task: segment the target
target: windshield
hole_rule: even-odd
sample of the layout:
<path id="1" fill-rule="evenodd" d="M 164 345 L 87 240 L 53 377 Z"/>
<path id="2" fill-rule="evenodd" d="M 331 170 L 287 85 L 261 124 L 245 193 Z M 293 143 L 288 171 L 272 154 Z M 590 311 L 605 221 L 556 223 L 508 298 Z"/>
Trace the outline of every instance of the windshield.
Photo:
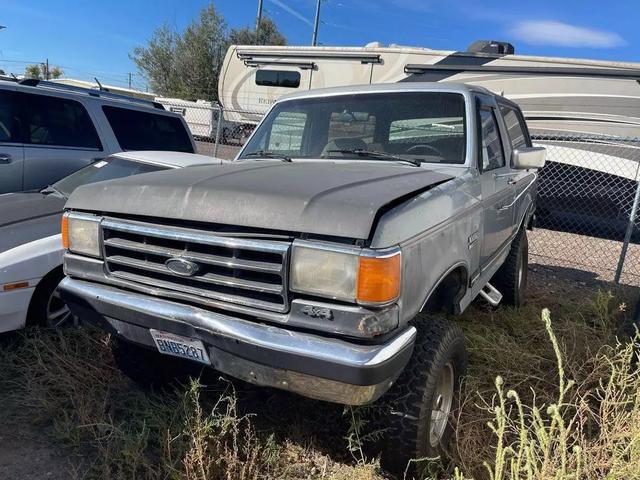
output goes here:
<path id="1" fill-rule="evenodd" d="M 87 166 L 53 184 L 53 190 L 58 192 L 67 197 L 78 187 L 82 185 L 134 175 L 144 173 L 159 171 L 168 169 L 168 167 L 149 164 L 132 161 L 116 157 L 110 157 Z"/>
<path id="2" fill-rule="evenodd" d="M 465 160 L 466 130 L 465 113 L 465 101 L 462 94 L 442 92 L 389 92 L 383 93 L 355 94 L 302 99 L 287 101 L 278 104 L 272 109 L 243 150 L 239 158 L 271 157 L 277 156 L 295 159 L 306 158 L 334 160 L 338 159 L 402 161 L 455 164 L 463 164 Z"/>

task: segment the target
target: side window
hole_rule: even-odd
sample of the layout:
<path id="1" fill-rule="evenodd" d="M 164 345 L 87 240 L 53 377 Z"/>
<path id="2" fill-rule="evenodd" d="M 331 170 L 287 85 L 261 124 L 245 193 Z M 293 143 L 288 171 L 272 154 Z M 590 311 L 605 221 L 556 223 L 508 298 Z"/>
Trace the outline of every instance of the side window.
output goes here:
<path id="1" fill-rule="evenodd" d="M 299 72 L 291 71 L 265 70 L 257 70 L 255 80 L 256 85 L 265 86 L 291 88 L 299 88 L 301 76 Z"/>
<path id="2" fill-rule="evenodd" d="M 14 100 L 15 96 L 14 91 L 0 90 L 0 142 L 19 142 L 16 130 L 15 104 Z"/>
<path id="3" fill-rule="evenodd" d="M 526 133 L 526 128 L 524 125 L 524 121 L 519 113 L 512 107 L 504 105 L 500 105 L 500 110 L 504 119 L 508 132 L 512 147 L 514 150 L 518 148 L 528 146 L 529 142 Z"/>
<path id="4" fill-rule="evenodd" d="M 76 101 L 43 95 L 19 93 L 19 98 L 24 100 L 22 123 L 22 136 L 25 144 L 71 147 L 102 150 L 100 141 L 92 121 L 83 105 Z"/>
<path id="5" fill-rule="evenodd" d="M 287 154 L 300 154 L 307 117 L 306 113 L 283 111 L 274 119 L 269 137 L 267 151 L 281 152 Z"/>
<path id="6" fill-rule="evenodd" d="M 194 153 L 190 137 L 181 119 L 176 117 L 137 110 L 110 106 L 104 106 L 103 110 L 120 146 L 124 150 L 161 150 Z"/>
<path id="7" fill-rule="evenodd" d="M 493 109 L 485 109 L 483 108 L 479 110 L 481 127 L 480 131 L 481 137 L 481 149 L 482 171 L 485 172 L 505 166 L 505 159 L 501 140 L 497 124 L 495 113 Z"/>

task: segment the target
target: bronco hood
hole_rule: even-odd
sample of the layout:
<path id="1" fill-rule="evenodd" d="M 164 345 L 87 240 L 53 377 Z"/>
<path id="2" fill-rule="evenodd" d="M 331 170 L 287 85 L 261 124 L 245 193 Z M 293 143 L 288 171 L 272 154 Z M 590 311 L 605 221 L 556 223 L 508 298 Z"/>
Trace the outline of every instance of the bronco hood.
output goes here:
<path id="1" fill-rule="evenodd" d="M 79 187 L 70 197 L 67 208 L 100 212 L 183 220 L 353 238 L 368 238 L 379 209 L 452 178 L 448 175 L 424 169 L 385 162 L 365 162 L 295 161 L 291 163 L 276 161 L 245 161 L 213 167 L 206 166 L 146 174 Z"/>

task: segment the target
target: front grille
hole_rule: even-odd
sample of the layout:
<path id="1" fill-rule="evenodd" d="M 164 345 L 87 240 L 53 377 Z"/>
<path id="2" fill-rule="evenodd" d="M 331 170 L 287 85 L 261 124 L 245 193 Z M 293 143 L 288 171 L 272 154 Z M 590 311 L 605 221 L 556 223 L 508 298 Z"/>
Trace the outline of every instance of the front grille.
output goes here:
<path id="1" fill-rule="evenodd" d="M 179 227 L 156 225 L 142 222 L 106 218 L 102 222 L 104 253 L 107 274 L 119 279 L 194 296 L 194 300 L 209 299 L 255 307 L 278 312 L 286 312 L 289 307 L 287 292 L 287 268 L 290 243 L 267 240 L 229 237 L 211 234 L 205 231 Z M 178 258 L 195 263 L 199 267 L 193 276 L 182 276 L 172 272 L 164 263 L 171 258 Z"/>

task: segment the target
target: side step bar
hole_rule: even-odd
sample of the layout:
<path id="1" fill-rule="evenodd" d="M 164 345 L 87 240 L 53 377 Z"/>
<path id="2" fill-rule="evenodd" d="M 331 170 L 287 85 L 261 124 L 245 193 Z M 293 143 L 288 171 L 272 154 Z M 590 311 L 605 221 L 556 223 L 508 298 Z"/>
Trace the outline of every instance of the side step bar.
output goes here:
<path id="1" fill-rule="evenodd" d="M 498 306 L 502 299 L 502 294 L 494 287 L 488 282 L 481 290 L 479 293 L 487 302 L 493 306 Z"/>

